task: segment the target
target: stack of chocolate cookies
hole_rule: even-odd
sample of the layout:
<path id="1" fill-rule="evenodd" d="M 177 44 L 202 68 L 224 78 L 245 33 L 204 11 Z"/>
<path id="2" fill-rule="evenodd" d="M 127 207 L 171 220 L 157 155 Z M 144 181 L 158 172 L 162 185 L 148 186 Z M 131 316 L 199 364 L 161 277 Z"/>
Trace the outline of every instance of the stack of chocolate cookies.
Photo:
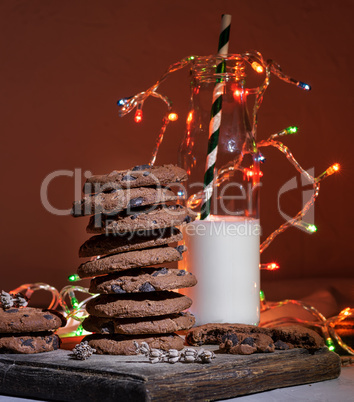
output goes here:
<path id="1" fill-rule="evenodd" d="M 65 318 L 59 313 L 55 311 L 29 307 L 15 307 L 5 308 L 3 304 L 0 308 L 0 353 L 14 353 L 29 354 L 52 351 L 58 349 L 60 345 L 60 339 L 54 332 L 60 327 L 64 327 L 66 323 Z"/>
<path id="2" fill-rule="evenodd" d="M 78 267 L 78 275 L 82 278 L 91 278 L 90 291 L 100 295 L 89 301 L 86 307 L 89 316 L 83 322 L 84 329 L 95 333 L 84 338 L 99 354 L 135 354 L 134 342 L 147 342 L 151 348 L 165 349 L 183 349 L 183 339 L 174 332 L 191 328 L 195 321 L 191 314 L 182 312 L 191 306 L 192 302 L 189 298 L 173 290 L 196 285 L 196 278 L 188 272 L 174 268 L 165 268 L 162 264 L 181 260 L 186 249 L 183 245 L 177 246 L 177 242 L 182 240 L 182 233 L 175 227 L 196 219 L 196 214 L 175 202 L 179 197 L 167 186 L 185 181 L 187 177 L 186 171 L 173 165 L 154 167 L 147 165 L 140 165 L 126 171 L 115 171 L 107 175 L 90 177 L 85 184 L 84 191 L 87 195 L 80 201 L 74 203 L 73 216 L 90 216 L 87 232 L 95 235 L 89 239 L 80 247 L 79 257 L 94 257 Z"/>

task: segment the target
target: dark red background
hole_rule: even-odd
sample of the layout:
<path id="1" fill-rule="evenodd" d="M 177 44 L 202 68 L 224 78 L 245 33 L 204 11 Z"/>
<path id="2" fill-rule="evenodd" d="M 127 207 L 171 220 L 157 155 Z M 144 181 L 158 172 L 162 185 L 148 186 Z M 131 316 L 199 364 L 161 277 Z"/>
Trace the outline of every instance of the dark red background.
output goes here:
<path id="1" fill-rule="evenodd" d="M 341 172 L 323 182 L 315 210 L 316 234 L 309 235 L 293 227 L 279 237 L 262 256 L 262 262 L 277 261 L 281 266 L 280 271 L 262 274 L 263 283 L 275 284 L 282 279 L 353 277 L 352 249 L 353 205 L 352 171 L 353 167 L 353 36 L 352 20 L 354 5 L 352 1 L 329 2 L 316 0 L 284 1 L 168 1 L 73 1 L 69 2 L 12 0 L 0 2 L 1 33 L 0 38 L 0 106 L 2 134 L 1 149 L 1 275 L 1 287 L 6 291 L 28 282 L 46 282 L 60 289 L 67 284 L 67 276 L 75 271 L 79 263 L 78 248 L 88 236 L 85 232 L 87 219 L 52 215 L 41 205 L 40 190 L 42 181 L 54 170 L 80 170 L 100 174 L 148 162 L 165 108 L 161 101 L 153 99 L 145 103 L 143 123 L 135 124 L 132 115 L 118 118 L 116 102 L 119 98 L 135 94 L 146 89 L 158 79 L 169 65 L 191 54 L 206 55 L 216 53 L 221 13 L 230 13 L 233 17 L 229 51 L 234 53 L 255 49 L 278 62 L 286 73 L 311 84 L 313 90 L 308 93 L 273 78 L 260 112 L 258 139 L 265 139 L 270 134 L 291 125 L 299 125 L 300 134 L 284 140 L 305 169 L 315 168 L 316 176 L 336 161 L 342 164 Z M 297 173 L 277 151 L 265 150 L 261 221 L 264 233 L 268 234 L 283 222 L 277 210 L 277 194 L 280 187 Z M 189 96 L 188 71 L 184 70 L 172 75 L 160 89 L 173 101 L 180 118 L 169 126 L 157 163 L 176 162 L 177 148 L 183 134 Z M 49 187 L 49 199 L 56 208 L 70 208 L 74 195 L 74 178 L 62 177 L 52 181 Z M 283 209 L 292 215 L 298 211 L 301 203 L 301 193 L 295 191 L 284 198 Z"/>

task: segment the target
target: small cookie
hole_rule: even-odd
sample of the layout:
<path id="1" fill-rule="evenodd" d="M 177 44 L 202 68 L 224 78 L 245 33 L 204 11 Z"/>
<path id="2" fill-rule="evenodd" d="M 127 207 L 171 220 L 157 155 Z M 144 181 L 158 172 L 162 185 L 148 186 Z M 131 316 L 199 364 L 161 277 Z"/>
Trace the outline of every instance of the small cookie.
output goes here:
<path id="1" fill-rule="evenodd" d="M 199 346 L 205 344 L 221 344 L 225 335 L 230 335 L 235 334 L 238 338 L 239 334 L 246 334 L 248 335 L 256 333 L 263 333 L 271 336 L 271 330 L 267 328 L 256 327 L 252 325 L 236 324 L 223 324 L 211 323 L 192 328 L 186 335 L 186 340 L 190 345 Z"/>
<path id="2" fill-rule="evenodd" d="M 318 333 L 310 329 L 298 325 L 294 325 L 286 327 L 272 328 L 266 328 L 240 324 L 207 324 L 193 328 L 187 333 L 186 338 L 187 343 L 191 345 L 216 344 L 222 345 L 226 338 L 234 339 L 232 346 L 237 346 L 246 338 L 252 338 L 256 339 L 256 335 L 263 334 L 271 338 L 274 344 L 274 348 L 282 350 L 294 348 L 302 348 L 310 350 L 315 350 L 324 346 L 324 340 Z M 264 351 L 272 351 L 271 345 Z M 231 349 L 229 344 L 226 348 Z M 233 353 L 236 353 L 236 347 Z"/>
<path id="3" fill-rule="evenodd" d="M 128 335 L 159 334 L 172 333 L 177 331 L 190 329 L 195 324 L 195 318 L 191 313 L 181 313 L 162 316 L 127 319 L 122 319 L 108 318 L 89 316 L 83 321 L 82 325 L 84 329 L 90 332 L 105 334 L 123 334 Z"/>
<path id="4" fill-rule="evenodd" d="M 0 308 L 0 334 L 32 332 L 50 331 L 54 331 L 61 327 L 66 325 L 66 320 L 60 313 L 53 310 L 43 310 L 38 308 L 26 307 L 21 308 L 14 308 L 6 309 Z"/>
<path id="5" fill-rule="evenodd" d="M 106 295 L 100 295 L 87 303 L 86 307 L 87 313 L 97 317 L 135 318 L 138 317 L 143 317 L 167 315 L 181 312 L 191 306 L 192 300 L 185 295 L 174 292 L 165 291 L 161 292 L 137 293 L 130 294 L 114 295 L 110 294 Z"/>
<path id="6" fill-rule="evenodd" d="M 93 293 L 108 294 L 118 294 L 142 292 L 148 292 L 170 290 L 184 288 L 193 286 L 198 282 L 192 273 L 182 270 L 169 268 L 134 268 L 132 269 L 126 270 L 121 273 L 117 273 L 105 276 L 98 277 L 91 280 L 89 292 Z"/>
<path id="7" fill-rule="evenodd" d="M 168 262 L 178 261 L 182 259 L 182 253 L 187 250 L 185 246 L 177 246 L 176 248 L 164 246 L 147 249 L 130 251 L 106 256 L 93 261 L 86 262 L 80 265 L 77 271 L 80 278 L 85 278 L 99 276 L 136 267 L 142 267 L 152 265 L 162 264 Z"/>
<path id="8" fill-rule="evenodd" d="M 178 226 L 184 223 L 188 223 L 195 220 L 197 216 L 195 212 L 181 205 L 172 205 L 168 206 L 162 205 L 152 205 L 147 207 L 131 210 L 128 213 L 126 210 L 116 215 L 109 215 L 97 214 L 90 217 L 89 223 L 86 229 L 88 233 L 107 233 L 120 233 L 142 231 Z"/>
<path id="9" fill-rule="evenodd" d="M 97 193 L 103 191 L 109 191 L 114 189 L 143 187 L 148 186 L 164 186 L 171 183 L 181 182 L 187 180 L 187 173 L 183 168 L 170 164 L 161 166 L 140 165 L 136 166 L 129 170 L 118 171 L 114 171 L 106 175 L 94 175 L 87 179 L 83 191 L 85 193 Z"/>
<path id="10" fill-rule="evenodd" d="M 87 240 L 80 248 L 79 253 L 79 257 L 87 257 L 118 253 L 164 245 L 177 242 L 183 239 L 182 233 L 174 227 L 164 229 L 132 233 L 127 233 L 112 235 L 96 235 Z"/>
<path id="11" fill-rule="evenodd" d="M 60 338 L 56 335 L 51 333 L 45 332 L 40 333 L 34 333 L 12 334 L 0 335 L 0 353 L 16 353 L 29 354 L 53 351 L 58 349 L 60 345 Z"/>
<path id="12" fill-rule="evenodd" d="M 170 349 L 175 349 L 179 350 L 183 349 L 184 340 L 176 334 L 160 335 L 140 335 L 131 336 L 125 335 L 109 335 L 93 334 L 85 337 L 82 341 L 87 341 L 90 346 L 95 349 L 97 354 L 124 355 L 136 355 L 136 346 L 134 345 L 134 341 L 138 343 L 146 342 L 149 346 L 151 348 L 161 349 L 167 351 Z"/>
<path id="13" fill-rule="evenodd" d="M 117 213 L 123 210 L 148 205 L 164 203 L 170 201 L 178 200 L 178 198 L 172 191 L 166 188 L 160 188 L 138 187 L 140 188 L 114 190 L 114 191 L 107 193 L 100 193 L 86 196 L 82 200 L 73 202 L 72 215 L 76 217 L 96 214 L 100 213 L 109 214 Z"/>

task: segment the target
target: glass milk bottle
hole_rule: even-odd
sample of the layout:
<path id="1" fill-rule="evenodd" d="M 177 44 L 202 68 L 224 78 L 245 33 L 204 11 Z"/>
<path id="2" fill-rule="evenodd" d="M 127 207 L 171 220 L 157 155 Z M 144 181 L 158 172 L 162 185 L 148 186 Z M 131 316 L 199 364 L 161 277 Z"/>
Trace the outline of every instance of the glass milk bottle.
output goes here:
<path id="1" fill-rule="evenodd" d="M 213 94 L 216 82 L 223 82 L 221 117 L 214 174 L 214 182 L 210 206 L 210 216 L 206 219 L 192 222 L 183 227 L 184 240 L 188 250 L 178 268 L 189 270 L 197 277 L 198 283 L 195 287 L 182 291 L 194 300 L 190 311 L 196 316 L 196 325 L 211 323 L 228 323 L 259 324 L 260 304 L 259 296 L 260 286 L 259 255 L 260 235 L 259 212 L 259 155 L 253 138 L 247 110 L 246 100 L 248 91 L 245 86 L 245 65 L 243 60 L 235 54 L 224 57 L 226 67 L 223 73 L 217 74 L 216 67 L 222 60 L 221 56 L 199 57 L 194 59 L 191 69 L 191 107 L 187 118 L 185 135 L 179 149 L 179 165 L 188 172 L 188 181 L 179 193 L 183 199 L 183 203 L 195 211 L 200 213 L 203 200 L 203 192 Z"/>

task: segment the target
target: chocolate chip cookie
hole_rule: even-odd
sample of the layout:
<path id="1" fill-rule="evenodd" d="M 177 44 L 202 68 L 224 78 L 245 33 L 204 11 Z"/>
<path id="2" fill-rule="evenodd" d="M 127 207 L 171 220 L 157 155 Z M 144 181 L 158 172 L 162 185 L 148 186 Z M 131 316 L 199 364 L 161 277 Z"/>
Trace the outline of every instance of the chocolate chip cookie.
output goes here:
<path id="1" fill-rule="evenodd" d="M 82 278 L 94 277 L 128 269 L 130 268 L 141 267 L 152 265 L 162 264 L 168 262 L 178 261 L 182 259 L 182 253 L 187 250 L 185 246 L 177 246 L 176 248 L 164 246 L 146 249 L 130 251 L 106 256 L 93 261 L 89 261 L 80 265 L 77 271 L 78 275 Z"/>
<path id="2" fill-rule="evenodd" d="M 123 319 L 88 316 L 82 323 L 84 329 L 90 332 L 105 334 L 123 334 L 127 335 L 160 334 L 172 333 L 177 331 L 190 329 L 195 324 L 195 318 L 191 313 L 182 313 L 160 316 L 151 317 L 135 318 L 130 319 L 128 318 Z"/>
<path id="3" fill-rule="evenodd" d="M 130 209 L 147 205 L 158 204 L 179 199 L 172 191 L 166 188 L 160 188 L 140 187 L 138 188 L 114 190 L 108 193 L 103 192 L 86 196 L 82 200 L 74 202 L 72 210 L 72 215 L 75 217 L 90 215 L 101 213 L 106 214 L 112 214 L 117 213 L 125 209 L 131 210 Z"/>
<path id="4" fill-rule="evenodd" d="M 193 274 L 183 270 L 162 267 L 164 268 L 135 268 L 123 271 L 122 273 L 117 273 L 99 277 L 92 279 L 89 290 L 91 293 L 110 294 L 118 294 L 142 292 L 149 292 L 169 290 L 184 288 L 193 286 L 198 282 Z"/>
<path id="5" fill-rule="evenodd" d="M 65 318 L 60 313 L 53 310 L 45 310 L 29 307 L 4 309 L 0 307 L 0 334 L 21 333 L 29 332 L 52 331 L 56 331 L 60 326 L 65 326 L 66 322 Z"/>
<path id="6" fill-rule="evenodd" d="M 183 237 L 181 232 L 176 227 L 172 227 L 159 230 L 158 229 L 154 230 L 131 233 L 120 233 L 112 235 L 99 235 L 93 236 L 89 239 L 80 247 L 79 254 L 80 257 L 84 257 L 99 256 L 108 254 L 112 254 L 141 249 L 164 245 L 180 241 Z"/>
<path id="7" fill-rule="evenodd" d="M 179 293 L 166 291 L 160 292 L 151 292 L 114 295 L 112 294 L 102 295 L 90 300 L 87 304 L 86 309 L 89 314 L 98 317 L 134 318 L 137 317 L 146 317 L 166 315 L 178 313 L 190 307 L 192 303 L 191 299 Z"/>
<path id="8" fill-rule="evenodd" d="M 109 174 L 103 175 L 94 175 L 87 179 L 83 189 L 84 193 L 95 193 L 117 189 L 126 188 L 131 188 L 151 186 L 164 186 L 171 183 L 181 182 L 187 180 L 187 172 L 181 168 L 171 164 L 161 166 L 139 165 L 128 170 L 118 171 L 114 171 Z"/>
<path id="9" fill-rule="evenodd" d="M 310 329 L 297 325 L 293 325 L 288 327 L 270 328 L 266 328 L 240 324 L 206 324 L 192 329 L 187 333 L 186 338 L 187 343 L 191 345 L 216 344 L 220 344 L 220 349 L 229 353 L 248 354 L 259 351 L 266 352 L 271 352 L 275 349 L 282 350 L 296 348 L 302 348 L 310 350 L 315 350 L 324 346 L 324 340 L 318 333 Z"/>
<path id="10" fill-rule="evenodd" d="M 130 336 L 126 335 L 109 335 L 93 334 L 85 337 L 82 341 L 87 341 L 90 346 L 95 349 L 97 354 L 124 355 L 136 355 L 136 348 L 134 344 L 134 341 L 138 343 L 145 342 L 152 348 L 161 349 L 166 351 L 170 349 L 175 349 L 179 350 L 183 349 L 183 339 L 179 336 L 175 334 L 152 335 L 134 335 Z"/>
<path id="11" fill-rule="evenodd" d="M 126 210 L 116 215 L 111 215 L 97 214 L 91 217 L 87 229 L 87 233 L 120 233 L 142 231 L 157 229 L 181 225 L 185 222 L 188 223 L 195 220 L 197 216 L 197 214 L 191 210 L 181 205 L 172 205 L 168 206 L 162 205 L 153 205 L 146 207 L 128 211 Z"/>
<path id="12" fill-rule="evenodd" d="M 0 353 L 18 353 L 29 354 L 45 352 L 52 351 L 58 349 L 60 345 L 60 340 L 58 336 L 54 334 L 42 332 L 43 333 L 34 333 L 12 334 L 4 334 L 0 335 Z"/>

